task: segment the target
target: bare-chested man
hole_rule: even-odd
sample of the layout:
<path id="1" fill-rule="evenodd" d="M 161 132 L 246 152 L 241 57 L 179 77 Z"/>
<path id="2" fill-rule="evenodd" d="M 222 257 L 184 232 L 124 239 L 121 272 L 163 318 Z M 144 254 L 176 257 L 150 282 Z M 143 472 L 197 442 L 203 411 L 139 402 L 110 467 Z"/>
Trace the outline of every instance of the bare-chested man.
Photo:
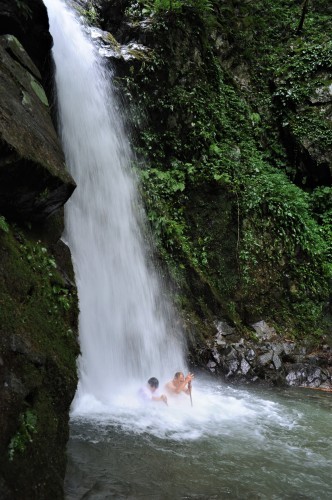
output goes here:
<path id="1" fill-rule="evenodd" d="M 191 390 L 191 383 L 194 376 L 192 373 L 188 373 L 186 377 L 184 376 L 183 372 L 176 372 L 173 379 L 166 384 L 165 388 L 167 392 L 171 395 L 175 395 L 179 394 L 183 392 L 189 395 Z"/>

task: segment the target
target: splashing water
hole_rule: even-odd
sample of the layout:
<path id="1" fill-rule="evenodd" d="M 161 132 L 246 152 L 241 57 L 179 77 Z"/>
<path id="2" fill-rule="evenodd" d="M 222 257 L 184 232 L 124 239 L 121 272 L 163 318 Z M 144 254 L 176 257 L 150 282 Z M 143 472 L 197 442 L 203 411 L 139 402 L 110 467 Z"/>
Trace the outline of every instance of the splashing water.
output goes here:
<path id="1" fill-rule="evenodd" d="M 111 415 L 95 414 L 94 419 L 74 415 L 71 426 L 71 439 L 68 447 L 69 463 L 66 480 L 66 499 L 73 500 L 80 498 L 133 498 L 216 499 L 233 498 L 237 499 L 288 500 L 298 499 L 315 500 L 328 500 L 331 496 L 331 477 L 332 453 L 330 412 L 332 401 L 327 394 L 313 394 L 307 391 L 291 389 L 285 390 L 240 389 L 219 385 L 214 381 L 200 377 L 199 381 L 195 381 L 194 408 L 187 405 L 153 406 L 148 413 L 128 407 L 127 412 L 118 410 Z"/>
<path id="2" fill-rule="evenodd" d="M 53 56 L 56 68 L 55 76 L 59 111 L 59 128 L 68 168 L 77 184 L 77 188 L 65 208 L 65 238 L 71 250 L 79 296 L 79 333 L 81 352 L 79 363 L 79 384 L 73 407 L 89 407 L 94 399 L 104 402 L 115 400 L 119 393 L 127 393 L 133 384 L 143 384 L 151 375 L 163 379 L 184 366 L 181 342 L 173 330 L 171 313 L 159 284 L 156 273 L 150 270 L 146 260 L 146 252 L 141 229 L 144 225 L 144 217 L 137 193 L 135 178 L 129 167 L 133 159 L 110 82 L 110 72 L 105 69 L 94 46 L 75 16 L 62 0 L 45 0 L 50 22 L 50 30 L 54 41 Z"/>

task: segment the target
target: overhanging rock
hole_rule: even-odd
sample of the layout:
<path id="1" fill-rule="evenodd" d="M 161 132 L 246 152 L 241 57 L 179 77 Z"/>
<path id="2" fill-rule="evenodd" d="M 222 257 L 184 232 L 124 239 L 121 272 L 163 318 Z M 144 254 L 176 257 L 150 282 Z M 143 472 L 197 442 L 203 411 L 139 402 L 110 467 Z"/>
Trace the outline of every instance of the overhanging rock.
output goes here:
<path id="1" fill-rule="evenodd" d="M 47 97 L 41 84 L 39 71 L 34 64 L 17 39 L 11 35 L 2 35 L 0 39 L 0 195 L 0 212 L 12 220 L 25 220 L 32 221 L 44 219 L 52 214 L 65 203 L 75 188 L 75 183 L 65 168 L 64 156 L 55 131 L 50 115 Z"/>

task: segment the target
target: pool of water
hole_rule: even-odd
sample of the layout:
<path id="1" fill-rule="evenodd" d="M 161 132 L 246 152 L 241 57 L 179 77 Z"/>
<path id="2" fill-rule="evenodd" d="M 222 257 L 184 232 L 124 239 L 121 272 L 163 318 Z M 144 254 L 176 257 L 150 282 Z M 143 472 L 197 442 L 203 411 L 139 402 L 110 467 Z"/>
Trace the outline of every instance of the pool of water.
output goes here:
<path id="1" fill-rule="evenodd" d="M 209 379 L 195 380 L 192 408 L 188 397 L 169 402 L 169 407 L 159 402 L 141 407 L 129 393 L 108 404 L 87 404 L 73 413 L 71 421 L 71 435 L 68 447 L 68 464 L 65 485 L 67 500 L 86 499 L 219 499 L 228 498 L 251 499 L 330 499 L 332 488 L 332 462 L 331 421 L 332 395 L 306 389 L 281 389 L 234 388 Z"/>

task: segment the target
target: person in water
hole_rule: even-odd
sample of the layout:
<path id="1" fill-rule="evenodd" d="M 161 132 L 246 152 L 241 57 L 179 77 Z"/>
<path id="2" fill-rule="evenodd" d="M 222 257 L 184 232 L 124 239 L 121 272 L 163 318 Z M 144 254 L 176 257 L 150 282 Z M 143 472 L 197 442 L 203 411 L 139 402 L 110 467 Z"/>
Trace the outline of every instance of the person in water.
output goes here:
<path id="1" fill-rule="evenodd" d="M 159 382 L 157 378 L 153 377 L 151 377 L 148 381 L 146 386 L 142 387 L 139 391 L 139 396 L 141 400 L 145 402 L 156 401 L 163 401 L 166 405 L 167 403 L 167 396 L 163 394 L 159 396 L 155 394 L 159 386 Z"/>
<path id="2" fill-rule="evenodd" d="M 188 373 L 186 377 L 185 377 L 183 372 L 176 372 L 173 379 L 166 384 L 165 388 L 169 395 L 177 395 L 183 392 L 189 395 L 191 391 L 191 386 L 194 376 L 192 373 Z"/>

